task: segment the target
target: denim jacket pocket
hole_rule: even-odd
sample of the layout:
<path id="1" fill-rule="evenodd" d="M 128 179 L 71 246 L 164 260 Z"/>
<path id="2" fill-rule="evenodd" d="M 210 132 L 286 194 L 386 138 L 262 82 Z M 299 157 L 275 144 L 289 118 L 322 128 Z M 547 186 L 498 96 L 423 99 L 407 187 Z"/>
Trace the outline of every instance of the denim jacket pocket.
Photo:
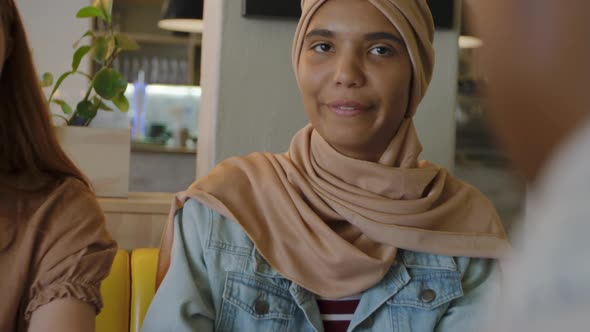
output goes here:
<path id="1" fill-rule="evenodd" d="M 217 331 L 287 331 L 289 323 L 294 317 L 297 307 L 288 290 L 279 287 L 261 277 L 231 271 L 227 276 L 223 296 L 222 306 L 219 314 Z"/>
<path id="2" fill-rule="evenodd" d="M 452 300 L 459 298 L 463 296 L 463 292 L 460 273 L 447 271 L 436 271 L 426 274 L 422 274 L 412 277 L 411 281 L 387 302 L 394 331 L 430 332 L 434 330 L 438 322 L 447 310 Z"/>

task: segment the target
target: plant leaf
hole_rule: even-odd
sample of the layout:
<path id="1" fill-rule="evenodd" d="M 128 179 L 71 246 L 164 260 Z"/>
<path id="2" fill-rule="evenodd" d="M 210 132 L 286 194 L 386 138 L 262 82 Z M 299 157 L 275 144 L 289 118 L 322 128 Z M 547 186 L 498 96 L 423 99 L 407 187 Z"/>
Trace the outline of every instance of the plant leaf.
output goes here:
<path id="1" fill-rule="evenodd" d="M 70 72 L 63 73 L 58 79 L 53 89 L 49 98 L 51 101 L 55 93 L 61 85 L 66 78 L 72 74 L 74 73 L 70 71 Z"/>
<path id="2" fill-rule="evenodd" d="M 136 50 L 140 48 L 137 42 L 131 38 L 127 35 L 122 33 L 117 33 L 115 34 L 116 46 L 119 48 L 123 50 Z"/>
<path id="3" fill-rule="evenodd" d="M 102 68 L 96 75 L 93 82 L 93 86 L 98 95 L 105 99 L 110 100 L 116 97 L 120 94 L 125 91 L 128 83 L 125 79 L 122 74 L 112 69 L 108 68 Z"/>
<path id="4" fill-rule="evenodd" d="M 81 46 L 81 47 L 77 49 L 73 57 L 72 64 L 72 71 L 77 71 L 81 62 L 81 61 L 87 53 L 91 50 L 91 46 Z"/>
<path id="5" fill-rule="evenodd" d="M 105 104 L 104 103 L 99 97 L 95 96 L 93 98 L 93 103 L 98 106 L 98 109 L 106 111 L 113 111 L 113 109 L 109 107 Z"/>
<path id="6" fill-rule="evenodd" d="M 123 91 L 115 98 L 112 101 L 118 109 L 122 112 L 128 112 L 130 107 L 129 105 L 129 101 L 128 100 L 124 94 L 124 91 Z"/>
<path id="7" fill-rule="evenodd" d="M 87 100 L 86 100 L 79 102 L 76 108 L 76 114 L 79 116 L 89 120 L 93 119 L 96 115 L 97 113 L 97 109 L 93 103 Z"/>
<path id="8" fill-rule="evenodd" d="M 102 10 L 106 18 L 106 21 L 110 23 L 111 21 L 112 16 L 113 0 L 94 0 L 93 2 L 93 6 Z"/>
<path id="9" fill-rule="evenodd" d="M 94 6 L 86 6 L 79 10 L 77 14 L 76 15 L 77 18 L 91 18 L 95 17 L 100 18 L 106 21 L 107 21 L 107 17 L 105 15 L 104 11 Z"/>
<path id="10" fill-rule="evenodd" d="M 77 40 L 73 45 L 73 48 L 77 49 L 79 44 L 84 38 L 89 36 L 94 37 L 94 32 L 91 30 L 87 30 L 84 35 Z"/>
<path id="11" fill-rule="evenodd" d="M 63 113 L 67 115 L 69 115 L 73 113 L 72 109 L 64 100 L 58 99 L 54 99 L 53 98 L 52 103 L 59 105 L 61 108 Z"/>
<path id="12" fill-rule="evenodd" d="M 53 79 L 54 81 L 53 75 L 50 73 L 47 72 L 43 74 L 42 77 L 41 85 L 43 88 L 51 86 L 53 83 Z"/>
<path id="13" fill-rule="evenodd" d="M 102 64 L 104 61 L 108 56 L 109 46 L 109 42 L 105 36 L 100 36 L 94 40 L 94 60 L 97 62 Z"/>

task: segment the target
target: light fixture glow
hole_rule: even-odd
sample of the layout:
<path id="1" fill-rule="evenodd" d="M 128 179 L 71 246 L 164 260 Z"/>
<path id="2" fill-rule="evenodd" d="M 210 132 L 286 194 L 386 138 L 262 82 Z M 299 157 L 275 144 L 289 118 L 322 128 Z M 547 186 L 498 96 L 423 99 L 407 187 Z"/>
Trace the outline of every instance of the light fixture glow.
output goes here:
<path id="1" fill-rule="evenodd" d="M 182 97 L 186 96 L 199 97 L 201 96 L 201 87 L 197 86 L 181 85 L 165 85 L 151 84 L 146 86 L 146 94 L 149 95 L 179 96 Z M 125 93 L 127 95 L 131 96 L 134 94 L 135 88 L 134 84 L 129 84 Z"/>
<path id="2" fill-rule="evenodd" d="M 463 36 L 463 35 L 459 37 L 459 47 L 463 49 L 469 49 L 478 48 L 482 46 L 484 42 L 480 39 L 476 37 L 470 36 Z"/>
<path id="3" fill-rule="evenodd" d="M 158 27 L 162 29 L 176 31 L 181 31 L 193 33 L 203 33 L 203 20 L 191 19 L 163 19 L 158 22 Z"/>

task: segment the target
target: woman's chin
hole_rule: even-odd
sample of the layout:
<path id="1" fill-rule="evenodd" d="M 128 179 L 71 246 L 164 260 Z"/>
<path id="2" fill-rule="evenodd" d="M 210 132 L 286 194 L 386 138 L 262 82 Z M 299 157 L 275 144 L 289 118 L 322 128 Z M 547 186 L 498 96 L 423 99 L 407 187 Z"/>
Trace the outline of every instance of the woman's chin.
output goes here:
<path id="1" fill-rule="evenodd" d="M 348 157 L 355 159 L 370 160 L 374 159 L 374 155 L 373 157 L 370 151 L 374 150 L 374 144 L 370 144 L 367 140 L 362 140 L 363 136 L 358 135 L 349 131 L 344 133 L 330 133 L 326 134 L 327 137 L 322 136 L 330 146 L 340 153 Z"/>

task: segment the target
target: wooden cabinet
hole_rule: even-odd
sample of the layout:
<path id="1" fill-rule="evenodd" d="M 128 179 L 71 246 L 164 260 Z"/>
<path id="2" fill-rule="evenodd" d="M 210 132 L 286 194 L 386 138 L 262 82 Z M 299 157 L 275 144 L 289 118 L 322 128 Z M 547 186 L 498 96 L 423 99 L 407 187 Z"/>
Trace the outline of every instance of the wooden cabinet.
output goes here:
<path id="1" fill-rule="evenodd" d="M 113 237 L 117 242 L 120 249 L 130 250 L 134 248 L 154 248 L 159 246 L 162 231 L 165 225 L 174 195 L 170 193 L 135 193 L 131 192 L 128 198 L 99 198 L 98 201 L 106 217 L 107 226 Z"/>
<path id="2" fill-rule="evenodd" d="M 143 70 L 145 82 L 151 84 L 200 85 L 200 72 L 201 34 L 193 34 L 172 32 L 158 28 L 157 24 L 159 20 L 163 0 L 122 0 L 114 2 L 113 13 L 113 24 L 116 30 L 126 33 L 139 43 L 140 49 L 136 51 L 122 53 L 113 65 L 118 70 L 124 74 L 129 82 L 136 82 L 139 70 Z M 93 29 L 99 34 L 103 29 L 101 20 L 94 20 Z M 98 69 L 93 65 L 93 70 Z"/>

